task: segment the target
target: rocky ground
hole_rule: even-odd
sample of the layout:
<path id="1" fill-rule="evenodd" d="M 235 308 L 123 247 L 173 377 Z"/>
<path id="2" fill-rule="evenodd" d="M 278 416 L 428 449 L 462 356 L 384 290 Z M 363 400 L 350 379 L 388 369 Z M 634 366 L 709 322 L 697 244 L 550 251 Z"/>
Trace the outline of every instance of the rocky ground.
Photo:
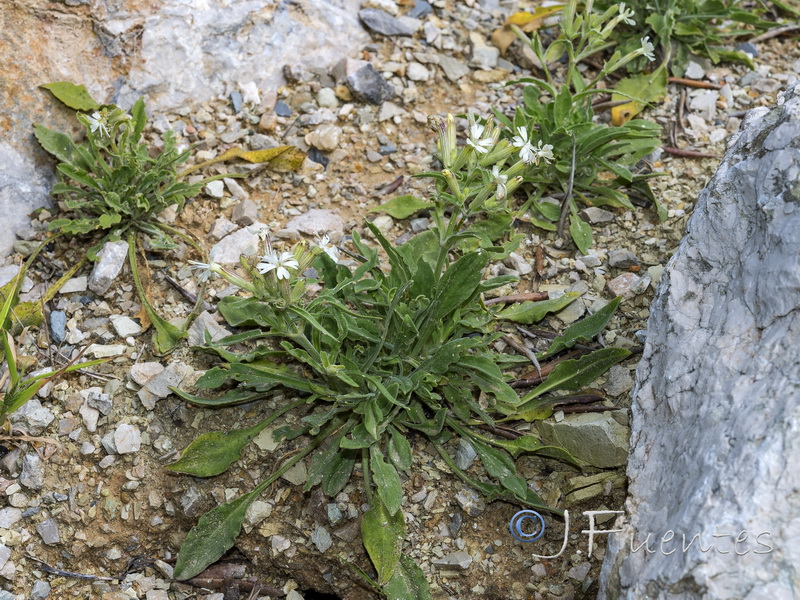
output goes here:
<path id="1" fill-rule="evenodd" d="M 166 360 L 156 357 L 137 317 L 140 308 L 127 268 L 112 282 L 116 258 L 109 252 L 99 273 L 88 268 L 69 281 L 46 309 L 46 327 L 21 337 L 21 353 L 36 357 L 41 365 L 58 365 L 88 344 L 90 356 L 112 358 L 108 363 L 54 382 L 11 418 L 23 435 L 3 438 L 0 486 L 0 600 L 59 598 L 145 599 L 328 598 L 374 598 L 349 565 L 370 570 L 360 542 L 359 517 L 365 499 L 354 482 L 334 499 L 301 492 L 306 470 L 301 464 L 264 493 L 249 511 L 237 551 L 192 585 L 171 581 L 172 563 L 184 536 L 202 513 L 247 491 L 302 442 L 276 444 L 266 430 L 227 474 L 208 480 L 168 475 L 162 467 L 199 433 L 252 424 L 285 399 L 215 412 L 193 408 L 168 393 L 167 385 L 189 386 L 211 362 L 183 345 Z M 326 72 L 286 67 L 287 85 L 275 91 L 247 87 L 217 101 L 154 117 L 149 139 L 157 146 L 168 127 L 196 146 L 195 162 L 207 160 L 235 145 L 257 150 L 292 143 L 310 156 L 297 174 L 276 173 L 259 166 L 216 166 L 208 172 L 248 171 L 247 178 L 213 183 L 179 215 L 161 215 L 216 247 L 216 260 L 234 262 L 241 248 L 255 244 L 257 228 L 264 226 L 287 243 L 326 229 L 337 242 L 362 227 L 364 216 L 400 242 L 430 225 L 424 215 L 401 221 L 369 210 L 402 192 L 425 196 L 429 182 L 409 177 L 431 167 L 434 138 L 426 126 L 428 115 L 512 109 L 522 89 L 501 84 L 526 72 L 516 47 L 503 59 L 490 42 L 491 31 L 502 25 L 503 12 L 472 1 L 400 2 L 365 2 L 404 18 L 373 12 L 367 23 L 377 32 L 361 55 Z M 616 410 L 585 415 L 557 415 L 539 427 L 539 433 L 568 447 L 588 464 L 583 472 L 540 459 L 520 458 L 517 468 L 549 504 L 568 509 L 572 517 L 566 550 L 556 559 L 536 559 L 533 555 L 556 555 L 564 539 L 564 523 L 548 519 L 545 540 L 525 545 L 512 539 L 507 524 L 520 507 L 483 501 L 453 477 L 431 447 L 416 437 L 414 474 L 404 482 L 409 529 L 405 549 L 427 573 L 435 598 L 593 599 L 604 543 L 601 535 L 589 556 L 582 510 L 618 510 L 624 501 L 628 406 L 636 355 L 597 382 Z M 660 272 L 680 240 L 694 202 L 747 109 L 774 104 L 777 93 L 800 74 L 800 47 L 796 39 L 775 38 L 755 44 L 757 70 L 695 62 L 686 77 L 724 85 L 721 91 L 670 85 L 668 100 L 646 114 L 664 126 L 664 144 L 709 154 L 710 158 L 687 158 L 664 153 L 653 157 L 653 167 L 667 174 L 652 185 L 670 214 L 664 224 L 647 208 L 629 212 L 592 208 L 582 214 L 594 226 L 595 246 L 586 257 L 548 233 L 521 222 L 524 243 L 499 271 L 521 276 L 516 291 L 583 292 L 582 298 L 541 325 L 557 332 L 617 294 L 626 298 L 603 337 L 604 344 L 639 349 Z M 185 317 L 191 308 L 166 277 L 190 293 L 197 291 L 185 250 L 166 255 L 148 254 L 155 306 L 169 318 Z M 86 251 L 74 240 L 50 247 L 28 277 L 23 299 L 34 299 Z M 49 211 L 38 212 L 0 271 L 0 284 L 10 280 L 54 215 Z M 209 309 L 192 328 L 192 339 L 226 333 L 213 308 L 215 300 L 234 292 L 217 280 L 208 294 Z M 542 245 L 546 271 L 542 282 L 534 278 L 535 251 Z M 474 463 L 470 447 L 452 448 L 461 467 Z"/>

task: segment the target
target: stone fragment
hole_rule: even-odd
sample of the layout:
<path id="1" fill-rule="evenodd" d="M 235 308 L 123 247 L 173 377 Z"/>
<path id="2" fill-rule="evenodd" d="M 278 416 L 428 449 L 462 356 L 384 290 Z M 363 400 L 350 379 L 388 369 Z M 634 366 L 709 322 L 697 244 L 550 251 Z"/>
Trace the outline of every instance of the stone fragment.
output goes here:
<path id="1" fill-rule="evenodd" d="M 462 550 L 448 554 L 433 561 L 433 565 L 440 568 L 452 568 L 456 567 L 465 570 L 472 564 L 473 560 L 471 556 L 467 552 Z"/>
<path id="2" fill-rule="evenodd" d="M 295 485 L 304 485 L 308 478 L 307 470 L 304 462 L 301 461 L 296 464 L 290 469 L 282 475 L 282 479 L 283 479 Z"/>
<path id="3" fill-rule="evenodd" d="M 45 600 L 49 595 L 51 591 L 51 587 L 49 583 L 45 581 L 39 580 L 33 584 L 30 593 L 29 600 Z"/>
<path id="4" fill-rule="evenodd" d="M 214 221 L 207 236 L 213 240 L 220 240 L 229 234 L 238 229 L 236 224 L 226 218 L 220 217 Z"/>
<path id="5" fill-rule="evenodd" d="M 611 222 L 616 218 L 613 212 L 597 207 L 588 207 L 580 211 L 580 216 L 586 221 L 592 224 L 599 224 Z"/>
<path id="6" fill-rule="evenodd" d="M 37 453 L 28 453 L 23 456 L 22 463 L 22 470 L 19 479 L 19 483 L 29 489 L 36 490 L 44 488 L 44 466 L 41 459 Z"/>
<path id="7" fill-rule="evenodd" d="M 463 62 L 448 55 L 442 54 L 438 54 L 438 63 L 444 72 L 446 77 L 453 82 L 457 81 L 462 77 L 470 72 L 469 66 Z"/>
<path id="8" fill-rule="evenodd" d="M 97 259 L 88 280 L 88 286 L 91 291 L 100 296 L 104 295 L 109 289 L 114 281 L 121 271 L 128 255 L 128 243 L 124 241 L 115 241 L 106 243 L 98 254 Z"/>
<path id="9" fill-rule="evenodd" d="M 208 332 L 212 341 L 217 341 L 231 334 L 226 328 L 219 324 L 212 314 L 207 311 L 203 311 L 193 322 L 188 331 L 188 341 L 191 346 L 203 346 L 206 342 L 204 333 Z"/>
<path id="10" fill-rule="evenodd" d="M 100 413 L 96 408 L 90 407 L 86 402 L 79 408 L 79 413 L 83 420 L 85 426 L 88 432 L 93 433 L 97 430 L 97 425 Z"/>
<path id="11" fill-rule="evenodd" d="M 118 336 L 122 338 L 126 338 L 130 336 L 134 336 L 140 334 L 142 330 L 141 326 L 132 319 L 124 315 L 111 315 L 109 318 Z"/>
<path id="12" fill-rule="evenodd" d="M 232 217 L 234 221 L 237 225 L 244 226 L 252 225 L 258 221 L 258 207 L 255 203 L 248 199 L 244 199 L 234 206 Z"/>
<path id="13" fill-rule="evenodd" d="M 52 412 L 47 408 L 42 406 L 41 402 L 36 398 L 32 398 L 19 409 L 10 415 L 9 419 L 14 426 L 24 429 L 28 434 L 36 436 L 40 435 L 44 430 L 55 418 Z"/>
<path id="14" fill-rule="evenodd" d="M 192 368 L 181 362 L 177 361 L 171 363 L 162 371 L 153 377 L 138 391 L 138 395 L 144 406 L 149 410 L 153 409 L 157 400 L 164 398 L 171 394 L 170 387 L 178 387 L 185 377 L 192 372 Z"/>
<path id="15" fill-rule="evenodd" d="M 131 454 L 139 451 L 141 444 L 141 434 L 139 428 L 133 425 L 123 423 L 118 426 L 114 433 L 114 444 L 118 454 Z"/>
<path id="16" fill-rule="evenodd" d="M 705 71 L 701 65 L 693 61 L 689 61 L 686 66 L 684 74 L 684 77 L 691 79 L 698 80 L 702 80 L 705 76 Z"/>
<path id="17" fill-rule="evenodd" d="M 606 375 L 606 382 L 604 388 L 607 394 L 613 397 L 617 397 L 631 390 L 633 386 L 633 379 L 628 368 L 621 365 L 615 365 L 610 369 Z"/>
<path id="18" fill-rule="evenodd" d="M 629 297 L 633 295 L 633 288 L 640 282 L 641 278 L 634 273 L 627 272 L 622 274 L 607 282 L 607 286 L 612 295 L 616 297 L 617 296 Z"/>
<path id="19" fill-rule="evenodd" d="M 49 545 L 55 545 L 60 543 L 60 534 L 57 522 L 52 518 L 48 518 L 36 526 L 36 530 L 39 534 L 44 544 Z"/>
<path id="20" fill-rule="evenodd" d="M 319 552 L 323 553 L 330 548 L 333 542 L 331 537 L 326 528 L 320 525 L 316 527 L 313 533 L 311 534 L 310 539 Z"/>
<path id="21" fill-rule="evenodd" d="M 486 506 L 485 502 L 481 496 L 475 491 L 470 488 L 464 488 L 455 494 L 455 499 L 465 513 L 470 516 L 475 517 L 479 515 L 485 510 Z"/>
<path id="22" fill-rule="evenodd" d="M 800 370 L 800 290 L 797 259 L 800 254 L 800 215 L 797 186 L 800 152 L 800 88 L 793 83 L 773 109 L 751 109 L 706 189 L 700 194 L 682 241 L 663 273 L 650 312 L 644 349 L 637 369 L 632 404 L 632 448 L 627 470 L 630 482 L 624 517 L 613 525 L 622 532 L 609 536 L 600 583 L 600 600 L 687 599 L 791 598 L 797 595 L 797 583 L 787 575 L 787 565 L 800 564 L 800 542 L 794 526 L 800 513 L 800 468 L 800 394 L 797 381 Z M 656 534 L 656 549 L 665 560 L 652 560 L 657 555 L 631 551 L 634 539 L 639 545 L 651 531 Z M 682 533 L 686 541 L 701 536 L 689 551 L 681 551 Z M 658 548 L 663 534 L 675 531 L 674 540 Z"/>
<path id="23" fill-rule="evenodd" d="M 91 344 L 87 349 L 86 354 L 95 358 L 106 358 L 118 356 L 124 354 L 127 349 L 127 346 L 120 344 L 105 345 L 99 344 Z"/>
<path id="24" fill-rule="evenodd" d="M 288 550 L 291 546 L 291 541 L 284 537 L 279 535 L 273 535 L 271 538 L 271 545 L 272 549 L 278 552 L 282 552 Z"/>
<path id="25" fill-rule="evenodd" d="M 130 370 L 130 376 L 133 381 L 142 387 L 151 379 L 163 371 L 164 369 L 163 365 L 157 362 L 146 362 L 144 363 L 137 363 L 132 366 Z"/>
<path id="26" fill-rule="evenodd" d="M 341 128 L 333 125 L 326 125 L 316 129 L 305 136 L 306 143 L 323 151 L 328 152 L 332 151 L 338 148 L 341 134 Z"/>
<path id="27" fill-rule="evenodd" d="M 324 209 L 311 209 L 299 216 L 292 218 L 286 225 L 286 230 L 293 231 L 308 235 L 313 235 L 318 233 L 327 232 L 333 239 L 335 233 L 339 238 L 344 232 L 344 222 L 340 215 L 332 210 Z"/>
<path id="28" fill-rule="evenodd" d="M 50 332 L 53 342 L 60 344 L 64 342 L 66 335 L 66 326 L 67 320 L 66 313 L 62 311 L 52 311 L 50 314 Z"/>
<path id="29" fill-rule="evenodd" d="M 87 276 L 81 276 L 77 277 L 74 277 L 66 281 L 66 283 L 60 288 L 59 293 L 62 294 L 67 294 L 86 291 L 88 288 L 88 280 Z"/>
<path id="30" fill-rule="evenodd" d="M 224 184 L 221 180 L 216 180 L 210 182 L 205 185 L 205 193 L 213 198 L 219 199 L 223 198 L 224 194 Z"/>
<path id="31" fill-rule="evenodd" d="M 402 116 L 406 114 L 406 111 L 401 107 L 396 104 L 387 101 L 382 105 L 377 118 L 379 122 L 383 122 L 393 118 Z"/>
<path id="32" fill-rule="evenodd" d="M 4 544 L 0 544 L 0 569 L 2 569 L 11 557 L 11 549 Z"/>
<path id="33" fill-rule="evenodd" d="M 250 505 L 245 514 L 245 523 L 251 527 L 257 525 L 272 514 L 273 508 L 272 504 L 260 500 L 256 500 Z"/>
<path id="34" fill-rule="evenodd" d="M 639 265 L 639 259 L 634 253 L 626 249 L 614 249 L 609 252 L 608 256 L 609 266 L 616 268 L 627 268 Z"/>
<path id="35" fill-rule="evenodd" d="M 22 519 L 22 512 L 19 508 L 11 507 L 0 509 L 0 528 L 5 529 L 10 529 Z"/>
<path id="36" fill-rule="evenodd" d="M 477 456 L 475 449 L 467 440 L 461 438 L 457 446 L 455 454 L 455 461 L 457 466 L 461 469 L 465 471 L 470 468 Z"/>
<path id="37" fill-rule="evenodd" d="M 410 80 L 418 82 L 423 82 L 429 79 L 430 74 L 427 68 L 421 64 L 417 62 L 410 62 L 407 67 L 406 75 Z"/>
<path id="38" fill-rule="evenodd" d="M 248 227 L 243 228 L 226 236 L 216 244 L 212 248 L 210 252 L 216 262 L 220 264 L 238 264 L 241 255 L 250 256 L 256 255 L 260 249 L 260 245 L 259 232 L 269 228 L 261 223 L 256 223 Z"/>
<path id="39" fill-rule="evenodd" d="M 500 51 L 497 47 L 487 44 L 482 34 L 474 31 L 469 34 L 470 41 L 472 48 L 470 65 L 485 70 L 496 68 L 500 55 Z"/>
<path id="40" fill-rule="evenodd" d="M 536 428 L 544 442 L 562 447 L 580 461 L 601 468 L 619 467 L 626 464 L 628 452 L 630 430 L 619 423 L 610 415 L 603 413 L 567 414 L 562 421 L 547 420 L 536 423 Z"/>
<path id="41" fill-rule="evenodd" d="M 196 516 L 200 511 L 202 507 L 202 499 L 203 497 L 199 490 L 194 486 L 190 486 L 181 496 L 179 502 L 184 513 L 188 517 Z"/>
<path id="42" fill-rule="evenodd" d="M 376 105 L 379 105 L 393 97 L 395 93 L 393 88 L 371 64 L 367 64 L 351 75 L 347 77 L 346 82 L 356 99 Z"/>
<path id="43" fill-rule="evenodd" d="M 358 12 L 359 18 L 367 28 L 376 33 L 387 36 L 411 36 L 416 31 L 401 20 L 382 10 L 374 8 L 364 8 Z"/>
<path id="44" fill-rule="evenodd" d="M 339 104 L 335 91 L 329 87 L 322 87 L 317 93 L 317 102 L 320 107 L 325 108 L 337 108 Z"/>

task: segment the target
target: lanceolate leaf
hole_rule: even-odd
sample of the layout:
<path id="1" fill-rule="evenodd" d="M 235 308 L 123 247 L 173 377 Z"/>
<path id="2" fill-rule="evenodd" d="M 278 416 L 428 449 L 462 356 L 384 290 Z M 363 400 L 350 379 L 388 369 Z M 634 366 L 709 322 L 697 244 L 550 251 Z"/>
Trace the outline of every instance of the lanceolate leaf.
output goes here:
<path id="1" fill-rule="evenodd" d="M 369 212 L 384 212 L 397 219 L 403 219 L 407 218 L 421 210 L 432 208 L 433 204 L 429 202 L 426 202 L 413 195 L 407 194 L 396 197 L 389 201 L 376 207 L 372 208 Z"/>
<path id="2" fill-rule="evenodd" d="M 511 306 L 500 311 L 496 314 L 498 319 L 508 320 L 519 323 L 530 324 L 535 323 L 542 320 L 548 313 L 560 311 L 580 296 L 580 294 L 575 292 L 567 292 L 561 297 L 535 302 L 528 301 L 511 305 Z"/>
<path id="3" fill-rule="evenodd" d="M 375 496 L 370 509 L 363 515 L 361 523 L 362 540 L 378 574 L 379 585 L 384 585 L 391 580 L 399 564 L 403 539 L 405 535 L 405 519 L 401 510 L 392 516 L 379 497 Z"/>
<path id="4" fill-rule="evenodd" d="M 571 348 L 578 342 L 587 342 L 591 340 L 603 330 L 615 312 L 621 300 L 620 296 L 611 301 L 604 307 L 588 317 L 578 321 L 567 328 L 562 335 L 554 339 L 547 351 L 536 357 L 540 360 L 542 360 L 550 357 L 565 349 Z"/>
<path id="5" fill-rule="evenodd" d="M 388 584 L 384 588 L 384 592 L 388 600 L 431 600 L 431 595 L 429 585 L 422 570 L 411 558 L 405 555 L 401 555 L 400 560 L 392 577 Z"/>
<path id="6" fill-rule="evenodd" d="M 569 360 L 559 363 L 543 383 L 538 386 L 521 400 L 525 402 L 537 397 L 546 392 L 554 390 L 577 390 L 589 384 L 613 366 L 630 355 L 630 351 L 619 348 L 605 348 L 593 352 L 576 360 Z"/>
<path id="7" fill-rule="evenodd" d="M 402 487 L 399 476 L 393 466 L 385 462 L 384 457 L 377 445 L 370 446 L 370 463 L 378 493 L 386 508 L 390 515 L 395 515 L 400 509 L 402 498 Z"/>
<path id="8" fill-rule="evenodd" d="M 83 85 L 77 85 L 70 82 L 55 82 L 42 85 L 41 87 L 49 90 L 57 99 L 70 108 L 80 111 L 86 112 L 100 108 L 100 104 L 93 99 Z"/>
<path id="9" fill-rule="evenodd" d="M 219 505 L 201 517 L 197 525 L 191 529 L 179 552 L 174 572 L 175 579 L 180 580 L 190 579 L 198 574 L 221 557 L 233 546 L 241 528 L 247 509 L 263 490 L 261 485 L 251 492 L 240 497 L 230 503 Z"/>

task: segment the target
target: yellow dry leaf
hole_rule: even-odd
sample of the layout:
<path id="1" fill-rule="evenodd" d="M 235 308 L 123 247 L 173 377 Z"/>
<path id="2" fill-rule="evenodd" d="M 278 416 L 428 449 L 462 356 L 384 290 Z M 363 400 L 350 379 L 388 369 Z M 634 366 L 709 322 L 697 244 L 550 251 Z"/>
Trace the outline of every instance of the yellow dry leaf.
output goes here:
<path id="1" fill-rule="evenodd" d="M 523 32 L 528 33 L 534 32 L 540 28 L 544 19 L 563 10 L 564 5 L 555 5 L 546 7 L 537 7 L 533 12 L 521 11 L 510 16 L 502 28 L 495 29 L 492 34 L 492 41 L 495 46 L 500 49 L 501 55 L 505 55 L 508 48 L 517 38 L 511 26 L 514 25 L 520 28 Z"/>
<path id="2" fill-rule="evenodd" d="M 617 106 L 611 108 L 612 123 L 616 126 L 620 126 L 630 120 L 640 112 L 644 106 L 643 104 L 633 101 L 631 101 L 624 104 Z"/>

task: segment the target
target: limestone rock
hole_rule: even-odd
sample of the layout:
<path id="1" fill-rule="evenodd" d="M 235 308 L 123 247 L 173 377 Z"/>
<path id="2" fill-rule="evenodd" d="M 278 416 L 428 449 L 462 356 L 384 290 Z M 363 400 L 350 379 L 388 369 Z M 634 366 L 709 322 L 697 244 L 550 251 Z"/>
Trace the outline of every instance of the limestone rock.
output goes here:
<path id="1" fill-rule="evenodd" d="M 107 242 L 98 254 L 97 260 L 89 277 L 88 286 L 90 290 L 99 295 L 104 295 L 108 290 L 115 279 L 119 274 L 127 258 L 128 252 L 128 243 L 124 241 L 118 241 L 114 242 Z"/>
<path id="2" fill-rule="evenodd" d="M 626 463 L 627 458 L 629 430 L 610 415 L 606 413 L 569 414 L 561 421 L 547 420 L 536 423 L 536 428 L 544 442 L 562 447 L 571 453 L 578 460 L 597 467 L 606 468 L 621 466 Z"/>
<path id="3" fill-rule="evenodd" d="M 795 84 L 780 98 L 778 108 L 751 110 L 707 188 L 701 193 L 683 241 L 662 275 L 649 319 L 645 347 L 637 370 L 632 409 L 632 449 L 628 470 L 630 485 L 625 511 L 612 528 L 624 531 L 610 536 L 601 576 L 600 598 L 667 600 L 796 598 L 798 582 L 786 566 L 800 564 L 800 541 L 795 530 L 800 518 L 800 470 L 796 467 L 800 454 L 800 354 L 797 349 L 800 338 L 800 193 L 797 186 L 800 164 L 800 88 Z M 663 549 L 676 554 L 665 556 L 631 551 L 631 538 L 639 544 L 651 533 L 655 552 L 669 530 L 676 535 Z M 681 542 L 699 534 L 705 553 L 696 542 L 684 553 Z"/>

